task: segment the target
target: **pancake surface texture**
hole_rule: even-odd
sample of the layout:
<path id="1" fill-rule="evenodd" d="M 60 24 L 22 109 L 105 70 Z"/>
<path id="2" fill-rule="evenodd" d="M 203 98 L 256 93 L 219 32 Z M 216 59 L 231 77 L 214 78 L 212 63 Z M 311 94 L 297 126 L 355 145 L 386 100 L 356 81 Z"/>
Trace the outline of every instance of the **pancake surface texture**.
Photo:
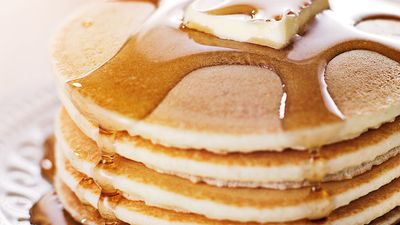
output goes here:
<path id="1" fill-rule="evenodd" d="M 240 221 L 257 221 L 261 222 L 272 221 L 287 221 L 305 218 L 313 218 L 318 216 L 320 212 L 328 213 L 333 210 L 369 193 L 399 177 L 400 173 L 400 154 L 391 158 L 384 163 L 363 174 L 348 180 L 322 183 L 323 193 L 313 193 L 307 188 L 284 190 L 241 188 L 220 188 L 202 184 L 194 184 L 189 181 L 173 176 L 159 173 L 147 168 L 141 164 L 115 155 L 102 156 L 102 152 L 93 141 L 78 130 L 64 128 L 69 125 L 64 125 L 63 131 L 56 130 L 59 149 L 77 170 L 93 178 L 101 187 L 113 190 L 117 189 L 130 198 L 144 200 L 146 204 L 205 215 L 210 218 L 221 219 L 232 219 Z M 326 199 L 325 192 L 330 194 Z M 101 162 L 107 159 L 107 163 Z"/>
<path id="2" fill-rule="evenodd" d="M 117 218 L 128 223 L 137 225 L 160 224 L 195 224 L 214 225 L 218 224 L 225 225 L 229 224 L 232 225 L 289 225 L 327 224 L 332 225 L 363 224 L 367 224 L 376 218 L 380 217 L 391 211 L 400 201 L 400 195 L 398 191 L 400 183 L 398 179 L 364 197 L 357 200 L 346 206 L 336 210 L 324 220 L 314 221 L 301 220 L 297 221 L 282 223 L 248 223 L 229 221 L 221 221 L 213 220 L 194 214 L 178 212 L 145 205 L 139 200 L 132 201 L 120 196 L 116 205 L 110 209 Z M 81 180 L 86 180 L 84 175 L 74 170 L 72 166 L 66 163 L 66 166 L 60 166 L 61 170 L 58 175 L 58 180 L 64 182 L 69 190 L 75 193 L 85 202 L 90 202 L 91 207 L 96 208 L 100 198 L 100 188 L 94 182 L 89 185 L 81 186 Z"/>
<path id="3" fill-rule="evenodd" d="M 213 10 L 199 12 L 209 18 L 235 18 L 237 24 L 245 21 L 255 27 L 262 24 L 280 24 L 280 29 L 291 29 L 282 25 L 295 18 L 305 18 L 297 24 L 304 24 L 286 47 L 279 49 L 249 43 L 259 43 L 258 38 L 240 42 L 218 38 L 209 27 L 187 25 L 189 9 L 194 10 L 193 4 L 210 4 L 210 0 L 119 0 L 88 4 L 70 17 L 57 33 L 52 48 L 57 87 L 62 104 L 55 126 L 55 156 L 56 173 L 54 185 L 61 203 L 74 219 L 82 224 L 149 225 L 371 225 L 394 224 L 400 220 L 400 101 L 400 3 L 377 0 L 328 1 L 324 0 L 295 1 L 291 0 L 227 0 L 212 6 Z M 281 12 L 267 21 L 257 20 L 263 11 Z M 245 31 L 226 25 L 226 29 L 238 30 L 236 36 Z"/>
<path id="4" fill-rule="evenodd" d="M 155 8 L 150 2 L 120 2 L 98 3 L 76 15 L 60 32 L 53 48 L 59 90 L 71 101 L 72 105 L 98 126 L 108 130 L 128 131 L 132 135 L 138 135 L 162 145 L 183 148 L 205 149 L 215 152 L 250 152 L 260 150 L 272 150 L 279 151 L 285 148 L 305 149 L 356 137 L 369 128 L 374 128 L 394 119 L 400 112 L 399 53 L 400 45 L 392 38 L 384 36 L 378 37 L 343 24 L 338 18 L 343 17 L 355 21 L 362 12 L 347 15 L 345 7 L 338 6 L 320 14 L 303 37 L 295 40 L 292 48 L 279 50 L 248 44 L 217 39 L 192 30 L 181 29 L 179 21 L 182 10 L 189 1 L 165 1 Z M 355 1 L 350 4 L 363 4 L 367 10 L 362 13 L 399 15 L 400 9 L 382 1 L 383 7 L 375 7 L 376 1 L 370 0 L 366 2 Z M 82 27 L 82 18 L 87 14 L 93 17 L 93 27 Z M 324 37 L 329 33 L 324 27 L 337 30 L 337 36 Z M 324 65 L 326 66 L 322 77 L 314 73 Z M 316 36 L 327 41 L 313 44 L 313 40 Z M 127 18 L 122 24 L 120 18 L 125 14 Z M 93 56 L 93 52 L 103 52 L 98 56 Z M 132 7 L 131 11 L 125 9 L 125 5 Z M 113 31 L 107 28 L 116 25 Z"/>
<path id="5" fill-rule="evenodd" d="M 98 128 L 88 121 L 78 112 L 73 110 L 69 113 L 75 122 L 86 135 L 105 147 L 111 152 L 116 153 L 126 158 L 143 163 L 147 166 L 155 170 L 180 176 L 196 181 L 204 181 L 210 184 L 220 186 L 234 186 L 255 187 L 259 186 L 283 189 L 287 187 L 298 187 L 307 185 L 306 179 L 313 175 L 312 171 L 318 171 L 325 181 L 349 179 L 370 169 L 370 166 L 378 165 L 389 158 L 398 154 L 400 143 L 400 119 L 387 124 L 376 130 L 372 130 L 355 139 L 322 147 L 320 151 L 321 157 L 325 160 L 324 165 L 314 169 L 310 162 L 310 153 L 288 150 L 280 153 L 272 152 L 259 152 L 243 154 L 236 153 L 221 155 L 209 152 L 192 149 L 184 149 L 170 148 L 154 144 L 139 137 L 132 137 L 125 133 L 119 133 L 110 140 L 109 134 L 98 136 Z M 59 131 L 63 130 L 67 133 L 81 133 L 63 109 L 58 117 Z"/>

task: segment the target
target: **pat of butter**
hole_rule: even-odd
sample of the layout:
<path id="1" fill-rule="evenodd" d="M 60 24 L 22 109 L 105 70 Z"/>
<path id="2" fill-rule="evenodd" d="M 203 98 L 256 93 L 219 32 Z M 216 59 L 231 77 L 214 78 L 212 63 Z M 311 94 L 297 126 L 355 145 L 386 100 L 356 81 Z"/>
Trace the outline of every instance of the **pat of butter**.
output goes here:
<path id="1" fill-rule="evenodd" d="M 317 14 L 325 9 L 329 8 L 329 0 L 195 0 L 186 10 L 183 23 L 186 27 L 204 32 L 209 33 L 223 39 L 252 43 L 279 49 L 283 48 L 288 45 L 294 36 L 299 33 L 304 26 Z"/>

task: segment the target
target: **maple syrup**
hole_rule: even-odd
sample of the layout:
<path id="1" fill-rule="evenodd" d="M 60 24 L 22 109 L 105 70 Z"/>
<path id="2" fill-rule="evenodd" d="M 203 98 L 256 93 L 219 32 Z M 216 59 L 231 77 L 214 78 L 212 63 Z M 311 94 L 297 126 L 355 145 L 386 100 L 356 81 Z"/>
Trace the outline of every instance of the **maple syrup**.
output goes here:
<path id="1" fill-rule="evenodd" d="M 219 39 L 213 36 L 182 27 L 179 18 L 183 18 L 183 11 L 191 1 L 166 1 L 146 22 L 145 26 L 130 38 L 126 42 L 117 54 L 97 69 L 85 75 L 78 79 L 69 81 L 68 85 L 70 90 L 90 99 L 102 108 L 134 120 L 143 120 L 153 112 L 166 96 L 185 76 L 194 71 L 202 68 L 223 65 L 249 65 L 267 68 L 275 72 L 280 78 L 285 88 L 284 104 L 277 113 L 282 121 L 282 130 L 287 131 L 319 127 L 325 124 L 343 125 L 345 117 L 333 100 L 329 92 L 329 88 L 325 81 L 325 68 L 329 61 L 343 52 L 364 49 L 379 53 L 396 61 L 400 61 L 400 44 L 389 40 L 358 31 L 355 27 L 340 20 L 340 14 L 329 10 L 321 13 L 305 29 L 304 35 L 294 38 L 293 43 L 285 49 L 279 50 L 251 44 Z M 264 1 L 255 0 L 251 1 L 224 1 L 223 6 L 218 5 L 217 9 L 226 9 L 228 14 L 243 11 L 248 14 L 253 14 L 255 9 L 262 9 L 273 15 L 277 12 L 282 12 L 282 7 L 290 9 L 289 14 L 297 14 L 304 8 L 310 6 L 311 1 L 304 1 L 303 5 L 290 1 L 286 1 L 268 4 Z M 311 147 L 322 146 L 325 142 L 316 140 Z M 359 19 L 360 15 L 353 15 L 354 25 Z M 73 100 L 75 105 L 83 104 Z"/>
<path id="2" fill-rule="evenodd" d="M 107 153 L 111 154 L 115 152 L 115 149 L 113 144 L 117 134 L 115 131 L 111 131 L 101 128 L 99 130 L 99 134 L 97 142 L 98 147 L 103 151 Z"/>
<path id="3" fill-rule="evenodd" d="M 30 220 L 31 224 L 36 225 L 76 225 L 80 224 L 73 220 L 69 213 L 64 210 L 63 207 L 59 201 L 57 196 L 54 191 L 50 191 L 42 197 L 39 201 L 34 204 L 30 210 Z M 43 146 L 44 150 L 44 155 L 41 161 L 41 173 L 44 178 L 51 183 L 54 183 L 55 169 L 55 137 L 51 134 L 46 140 Z"/>
<path id="4" fill-rule="evenodd" d="M 88 177 L 84 177 L 79 183 L 77 187 L 76 193 L 75 193 L 78 198 L 82 204 L 86 205 L 90 205 L 89 201 L 88 203 L 87 201 L 85 197 L 84 198 L 87 189 L 91 187 L 95 183 L 93 179 Z"/>
<path id="5" fill-rule="evenodd" d="M 207 13 L 214 15 L 225 15 L 240 14 L 244 14 L 252 17 L 254 19 L 258 11 L 257 7 L 255 7 L 251 5 L 243 4 L 233 4 L 235 5 L 231 5 L 221 8 L 207 11 Z"/>
<path id="6" fill-rule="evenodd" d="M 297 15 L 304 9 L 308 7 L 313 3 L 309 0 L 302 1 L 280 0 L 282 1 L 260 0 L 228 0 L 230 1 L 225 1 L 221 4 L 218 0 L 213 3 L 205 4 L 212 9 L 202 10 L 200 7 L 199 11 L 205 11 L 210 14 L 215 15 L 226 15 L 241 14 L 251 16 L 251 20 L 263 20 L 268 21 L 273 19 L 277 21 L 281 20 L 285 14 L 288 15 Z"/>
<path id="7" fill-rule="evenodd" d="M 98 205 L 98 210 L 102 218 L 104 218 L 106 222 L 106 224 L 114 225 L 115 224 L 119 224 L 119 222 L 115 215 L 114 216 L 115 209 L 122 198 L 122 195 L 118 192 L 117 192 L 110 194 L 106 193 L 102 193 L 99 200 Z"/>
<path id="8" fill-rule="evenodd" d="M 357 32 L 355 28 L 339 22 L 332 13 L 321 13 L 307 29 L 303 37 L 297 37 L 291 45 L 282 50 L 276 50 L 271 48 L 221 39 L 182 27 L 181 24 L 171 24 L 171 21 L 180 21 L 171 18 L 181 18 L 183 10 L 189 1 L 184 4 L 170 1 L 168 6 L 156 13 L 149 20 L 147 26 L 129 39 L 116 55 L 96 70 L 78 79 L 68 82 L 70 89 L 90 98 L 98 105 L 106 109 L 137 120 L 145 119 L 163 100 L 170 91 L 189 73 L 202 68 L 220 65 L 252 65 L 271 69 L 279 75 L 285 89 L 279 112 L 283 129 L 287 131 L 334 123 L 346 119 L 331 97 L 324 79 L 324 70 L 329 61 L 343 52 L 361 49 L 375 51 L 400 63 L 400 44 L 371 36 L 365 33 Z M 102 158 L 95 168 L 94 179 L 103 188 L 98 207 L 101 215 L 106 219 L 108 224 L 118 224 L 113 211 L 121 198 L 121 194 L 107 181 L 111 180 L 104 171 L 115 168 L 119 156 L 105 151 Z M 310 184 L 310 194 L 325 202 L 317 218 L 325 217 L 333 208 L 329 192 L 324 189 L 322 181 L 326 173 L 326 163 L 318 148 L 327 141 L 322 139 L 310 151 L 310 162 L 306 177 Z M 238 4 L 244 1 L 229 1 L 224 8 L 208 11 L 215 14 L 248 14 L 254 19 L 270 17 L 278 19 L 273 5 L 254 0 L 249 4 Z M 48 194 L 31 209 L 31 222 L 35 224 L 60 224 L 59 219 L 65 217 L 61 207 L 53 207 L 56 196 Z M 46 152 L 43 175 L 51 181 L 54 175 L 54 157 Z M 108 150 L 109 138 L 115 138 L 115 133 L 101 130 L 99 135 L 105 138 L 98 144 Z M 259 15 L 260 2 L 270 7 L 272 11 Z M 289 14 L 298 14 L 298 9 L 290 8 Z M 299 9 L 309 7 L 308 2 Z M 49 207 L 57 211 L 50 214 Z M 52 219 L 56 214 L 57 223 Z M 278 6 L 278 13 L 283 12 Z M 88 180 L 82 182 L 93 182 Z"/>
<path id="9" fill-rule="evenodd" d="M 55 162 L 54 147 L 55 143 L 55 139 L 54 135 L 50 135 L 46 140 L 43 146 L 44 150 L 44 154 L 42 159 L 40 163 L 42 177 L 46 179 L 48 182 L 52 183 L 54 178 L 55 170 L 56 170 L 54 162 Z"/>
<path id="10" fill-rule="evenodd" d="M 117 154 L 113 154 L 103 153 L 101 159 L 97 164 L 94 170 L 94 174 L 93 175 L 96 182 L 102 189 L 102 193 L 105 194 L 113 195 L 117 193 L 117 190 L 113 187 L 112 183 L 109 182 L 113 180 L 114 179 L 107 174 L 107 170 L 110 170 L 114 169 L 117 165 L 117 161 L 119 157 Z"/>
<path id="11" fill-rule="evenodd" d="M 73 219 L 63 208 L 63 207 L 59 201 L 57 195 L 52 191 L 43 196 L 38 202 L 34 204 L 30 210 L 30 220 L 31 224 L 36 225 L 76 225 L 80 224 Z"/>
<path id="12" fill-rule="evenodd" d="M 325 189 L 322 182 L 324 178 L 327 174 L 327 170 L 326 166 L 327 166 L 326 160 L 321 154 L 320 148 L 309 149 L 309 156 L 310 154 L 309 163 L 309 167 L 306 174 L 306 180 L 310 185 L 310 195 L 315 199 L 320 199 L 321 203 L 319 208 L 314 211 L 320 213 L 315 214 L 315 218 L 309 218 L 312 219 L 320 219 L 325 217 L 329 215 L 335 208 L 331 195 L 328 190 Z"/>

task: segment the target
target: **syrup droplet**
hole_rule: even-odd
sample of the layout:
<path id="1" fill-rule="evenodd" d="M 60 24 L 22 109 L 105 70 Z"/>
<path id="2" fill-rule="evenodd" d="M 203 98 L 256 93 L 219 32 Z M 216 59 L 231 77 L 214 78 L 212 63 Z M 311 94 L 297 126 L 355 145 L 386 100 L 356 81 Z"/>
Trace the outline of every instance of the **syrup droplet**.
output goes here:
<path id="1" fill-rule="evenodd" d="M 30 220 L 31 224 L 36 225 L 75 225 L 80 224 L 73 220 L 71 216 L 64 210 L 58 199 L 56 194 L 52 191 L 43 196 L 39 201 L 34 204 L 30 210 Z M 43 147 L 44 149 L 44 154 L 43 158 L 40 163 L 41 167 L 41 173 L 44 178 L 51 183 L 53 183 L 55 174 L 55 154 L 54 150 L 55 144 L 55 139 L 54 135 L 50 135 L 46 140 Z"/>
<path id="2" fill-rule="evenodd" d="M 323 186 L 322 182 L 327 173 L 326 165 L 326 161 L 321 154 L 320 148 L 314 148 L 309 150 L 309 157 L 310 155 L 308 170 L 306 174 L 306 179 L 310 184 L 310 192 L 311 198 L 316 199 L 321 199 L 318 204 L 320 206 L 313 211 L 318 212 L 312 219 L 320 219 L 328 216 L 335 208 L 330 194 Z"/>
<path id="3" fill-rule="evenodd" d="M 55 160 L 54 149 L 55 141 L 55 137 L 52 135 L 47 138 L 44 144 L 44 154 L 42 159 L 40 163 L 41 169 L 41 173 L 44 178 L 51 183 L 53 182 L 55 173 L 55 163 L 54 165 Z"/>
<path id="4" fill-rule="evenodd" d="M 121 199 L 122 199 L 122 195 L 120 193 L 116 192 L 112 194 L 102 193 L 99 200 L 98 205 L 98 210 L 101 216 L 106 220 L 106 224 L 115 225 L 119 224 L 119 222 L 115 215 L 114 216 L 115 209 L 118 205 Z"/>
<path id="5" fill-rule="evenodd" d="M 321 156 L 320 148 L 314 148 L 309 150 L 310 160 L 309 158 L 309 163 L 306 175 L 306 179 L 311 182 L 317 182 L 315 183 L 321 182 L 326 175 L 327 173 L 326 163 L 326 159 L 325 158 Z"/>
<path id="6" fill-rule="evenodd" d="M 257 7 L 251 5 L 243 4 L 234 4 L 223 7 L 216 9 L 208 11 L 207 12 L 208 14 L 215 15 L 227 15 L 242 14 L 250 16 L 253 18 L 254 18 L 258 11 Z"/>
<path id="7" fill-rule="evenodd" d="M 107 129 L 100 128 L 99 131 L 99 137 L 97 143 L 98 146 L 103 152 L 110 153 L 110 154 L 115 152 L 114 144 L 113 144 L 116 137 L 116 132 L 105 130 Z"/>
<path id="8" fill-rule="evenodd" d="M 79 182 L 79 183 L 77 187 L 76 193 L 75 193 L 76 195 L 83 204 L 88 205 L 89 205 L 89 202 L 88 202 L 86 197 L 85 196 L 87 192 L 88 188 L 90 191 L 90 187 L 94 184 L 94 180 L 92 178 L 86 177 Z"/>
<path id="9" fill-rule="evenodd" d="M 372 39 L 368 35 L 356 32 L 350 27 L 338 20 L 330 11 L 320 14 L 308 27 L 304 35 L 295 39 L 293 44 L 285 49 L 281 50 L 218 39 L 212 36 L 188 29 L 180 29 L 179 24 L 171 25 L 166 18 L 180 18 L 183 14 L 176 14 L 177 9 L 183 9 L 187 4 L 177 5 L 171 11 L 161 10 L 155 17 L 151 18 L 146 28 L 130 38 L 116 55 L 97 70 L 79 79 L 69 83 L 73 89 L 88 97 L 101 107 L 136 120 L 144 119 L 154 111 L 172 89 L 189 73 L 195 70 L 216 65 L 236 64 L 260 66 L 270 68 L 277 72 L 285 86 L 286 99 L 285 114 L 282 123 L 284 131 L 288 131 L 321 126 L 325 124 L 340 124 L 344 117 L 329 94 L 321 76 L 321 67 L 326 64 L 334 57 L 343 52 L 358 49 L 367 49 L 381 53 L 399 61 L 399 55 L 395 44 L 378 39 Z M 268 1 L 268 5 L 263 1 L 252 1 L 249 7 L 237 9 L 231 5 L 238 5 L 238 1 L 226 1 L 216 8 L 230 7 L 236 12 L 244 11 L 249 14 L 254 14 L 254 9 L 265 11 L 270 15 L 281 15 L 283 6 L 285 12 L 298 13 L 301 4 L 297 3 L 293 5 L 293 1 Z M 309 146 L 302 147 L 314 147 L 333 140 L 325 139 L 326 132 L 316 137 L 312 137 L 315 141 Z M 81 88 L 73 87 L 76 82 L 82 84 Z M 311 2 L 307 0 L 305 7 Z M 155 73 L 158 77 L 150 77 Z M 330 33 L 335 33 L 335 35 L 326 35 Z M 152 44 L 157 42 L 157 47 Z M 130 79 L 134 75 L 135 79 Z"/>
<path id="10" fill-rule="evenodd" d="M 93 25 L 93 21 L 91 20 L 86 20 L 82 22 L 81 25 L 86 28 L 88 28 L 92 26 Z"/>
<path id="11" fill-rule="evenodd" d="M 115 169 L 117 165 L 116 161 L 117 161 L 119 156 L 115 154 L 113 154 L 103 153 L 101 159 L 96 166 L 94 170 L 94 179 L 98 185 L 102 187 L 102 192 L 108 194 L 113 194 L 117 193 L 117 190 L 113 187 L 112 183 L 113 177 L 106 172 Z"/>
<path id="12" fill-rule="evenodd" d="M 327 190 L 323 188 L 322 184 L 320 182 L 318 183 L 311 184 L 310 193 L 313 199 L 320 199 L 318 206 L 314 211 L 314 212 L 318 212 L 309 219 L 322 219 L 327 217 L 335 208 L 334 204 L 333 203 L 332 198 L 330 194 Z"/>
<path id="13" fill-rule="evenodd" d="M 149 28 L 133 37 L 126 43 L 116 56 L 91 74 L 70 83 L 74 91 L 82 92 L 103 107 L 137 120 L 145 118 L 154 110 L 171 90 L 190 72 L 204 67 L 230 64 L 251 65 L 275 69 L 286 87 L 287 101 L 283 123 L 285 131 L 304 127 L 310 127 L 325 123 L 336 122 L 340 120 L 327 109 L 323 100 L 319 86 L 319 77 L 314 74 L 319 71 L 319 60 L 302 63 L 289 62 L 287 58 L 288 51 L 284 50 L 280 51 L 268 48 L 223 40 L 191 30 L 183 30 L 178 27 L 175 31 L 165 20 L 154 18 L 154 24 L 149 24 Z M 167 10 L 165 13 L 159 13 L 159 18 L 167 18 L 171 16 Z M 75 82 L 81 83 L 83 88 L 73 88 Z M 166 49 L 171 49 L 170 43 L 175 43 L 174 52 Z M 159 43 L 157 49 L 151 43 Z M 151 74 L 157 74 L 157 78 L 151 78 Z M 197 37 L 201 37 L 201 42 L 197 43 Z M 135 79 L 130 79 L 134 73 Z M 164 36 L 164 31 L 169 34 Z M 131 61 L 137 62 L 132 65 Z M 175 40 L 180 40 L 177 44 Z M 237 49 L 233 51 L 227 49 Z M 163 37 L 159 36 L 163 33 Z"/>
<path id="14" fill-rule="evenodd" d="M 281 15 L 276 15 L 278 16 L 274 16 L 274 20 L 279 21 L 283 18 L 282 17 Z"/>

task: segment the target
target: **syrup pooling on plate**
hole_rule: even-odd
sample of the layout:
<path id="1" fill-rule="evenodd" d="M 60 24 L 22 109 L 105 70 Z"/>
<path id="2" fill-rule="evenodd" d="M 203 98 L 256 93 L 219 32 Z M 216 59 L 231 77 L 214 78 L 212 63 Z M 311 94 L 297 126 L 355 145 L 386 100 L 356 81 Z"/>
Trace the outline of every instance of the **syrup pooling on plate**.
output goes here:
<path id="1" fill-rule="evenodd" d="M 318 209 L 319 215 L 316 215 L 316 217 L 310 219 L 318 219 L 323 218 L 327 216 L 335 209 L 333 200 L 331 195 L 328 190 L 324 189 L 322 185 L 323 178 L 327 175 L 327 170 L 326 165 L 327 167 L 326 159 L 322 156 L 321 152 L 321 148 L 314 148 L 309 150 L 309 164 L 306 170 L 306 180 L 310 185 L 310 195 L 317 199 L 323 199 L 324 203 L 323 207 Z"/>
<path id="2" fill-rule="evenodd" d="M 56 169 L 54 162 L 55 160 L 54 151 L 55 139 L 54 135 L 50 135 L 46 140 L 43 147 L 44 148 L 44 152 L 43 157 L 40 163 L 41 169 L 41 173 L 42 177 L 46 179 L 48 182 L 52 183 L 53 181 Z"/>
<path id="3" fill-rule="evenodd" d="M 97 142 L 98 147 L 104 152 L 110 153 L 114 153 L 115 151 L 113 143 L 114 143 L 117 133 L 116 131 L 111 131 L 104 129 L 103 130 L 100 126 L 99 130 L 99 134 Z"/>
<path id="4" fill-rule="evenodd" d="M 218 65 L 249 65 L 267 68 L 277 73 L 280 77 L 284 85 L 286 96 L 286 106 L 282 124 L 283 129 L 287 131 L 312 127 L 339 122 L 343 117 L 329 95 L 329 91 L 325 91 L 320 82 L 325 67 L 330 60 L 341 53 L 356 49 L 368 49 L 382 54 L 397 61 L 400 59 L 395 42 L 387 40 L 361 32 L 337 19 L 341 13 L 328 11 L 321 14 L 310 24 L 303 37 L 297 37 L 292 45 L 283 50 L 275 50 L 270 48 L 220 39 L 200 32 L 180 28 L 179 19 L 183 16 L 183 11 L 190 1 L 165 1 L 149 19 L 139 32 L 131 37 L 114 57 L 107 62 L 103 66 L 79 79 L 68 82 L 71 89 L 92 100 L 100 106 L 135 120 L 145 119 L 163 100 L 170 91 L 190 72 L 206 67 L 210 67 Z M 78 82 L 81 87 L 74 86 Z M 327 24 L 334 25 L 326 27 Z"/>
<path id="5" fill-rule="evenodd" d="M 30 210 L 30 223 L 34 225 L 76 225 L 80 224 L 75 221 L 63 208 L 58 198 L 56 193 L 53 191 L 51 191 L 46 194 L 33 205 Z M 46 140 L 43 147 L 44 151 L 43 159 L 41 161 L 41 173 L 44 178 L 51 183 L 53 183 L 56 169 L 55 160 L 55 149 L 54 147 L 55 143 L 55 139 L 54 135 L 50 135 Z"/>
<path id="6" fill-rule="evenodd" d="M 102 192 L 106 194 L 113 194 L 117 193 L 117 191 L 109 181 L 113 179 L 103 171 L 110 170 L 116 169 L 114 168 L 118 166 L 119 155 L 115 154 L 105 153 L 103 152 L 101 159 L 97 164 L 94 170 L 94 179 L 96 183 L 100 185 L 102 189 Z"/>
<path id="7" fill-rule="evenodd" d="M 34 204 L 30 210 L 30 223 L 34 225 L 75 225 L 82 224 L 75 221 L 63 208 L 63 207 L 59 201 L 57 195 L 53 192 L 49 192 L 41 198 L 38 202 Z"/>
<path id="8" fill-rule="evenodd" d="M 106 224 L 113 225 L 123 224 L 117 219 L 118 218 L 114 215 L 115 209 L 119 203 L 122 198 L 122 196 L 120 193 L 116 192 L 117 193 L 110 194 L 102 193 L 99 200 L 98 205 L 98 210 L 101 216 L 106 220 Z"/>
<path id="9" fill-rule="evenodd" d="M 218 39 L 209 35 L 180 27 L 179 20 L 186 5 L 171 1 L 167 1 L 149 20 L 138 34 L 131 37 L 121 49 L 119 53 L 97 70 L 80 79 L 73 81 L 69 84 L 81 84 L 71 86 L 72 89 L 92 99 L 101 106 L 134 119 L 144 119 L 156 108 L 169 92 L 190 72 L 206 67 L 236 64 L 258 66 L 270 69 L 279 75 L 284 85 L 284 92 L 282 104 L 286 105 L 280 114 L 285 131 L 305 127 L 311 127 L 325 123 L 333 123 L 341 120 L 345 117 L 336 106 L 329 94 L 328 88 L 324 82 L 324 70 L 329 61 L 336 56 L 344 52 L 357 49 L 366 49 L 383 54 L 396 61 L 400 61 L 398 46 L 393 42 L 359 32 L 352 26 L 337 19 L 337 14 L 330 12 L 322 13 L 308 28 L 303 38 L 298 36 L 292 45 L 281 51 L 254 45 Z M 310 170 L 309 179 L 313 184 L 310 190 L 310 194 L 326 200 L 326 207 L 321 210 L 321 217 L 326 216 L 331 210 L 330 194 L 321 187 L 320 183 L 324 175 L 325 162 L 315 152 L 310 152 Z M 247 6 L 241 9 L 231 8 L 224 13 L 232 14 L 236 10 L 241 13 L 253 15 L 257 7 Z M 100 163 L 98 167 L 109 166 L 109 164 Z M 105 190 L 111 193 L 115 191 L 110 187 Z M 321 140 L 321 145 L 326 141 Z"/>
<path id="10" fill-rule="evenodd" d="M 367 18 L 359 22 L 356 26 L 358 29 L 377 34 L 378 35 L 386 35 L 391 36 L 394 38 L 399 38 L 400 36 L 400 17 L 386 16 L 378 16 L 380 17 L 375 17 Z"/>

